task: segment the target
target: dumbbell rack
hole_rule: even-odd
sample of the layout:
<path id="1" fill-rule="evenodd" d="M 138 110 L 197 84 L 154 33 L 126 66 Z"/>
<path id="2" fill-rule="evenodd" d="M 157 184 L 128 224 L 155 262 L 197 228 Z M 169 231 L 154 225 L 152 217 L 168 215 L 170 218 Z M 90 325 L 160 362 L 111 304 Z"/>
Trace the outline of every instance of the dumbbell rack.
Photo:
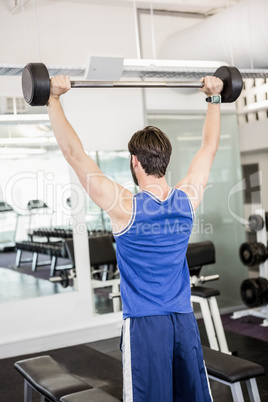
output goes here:
<path id="1" fill-rule="evenodd" d="M 266 327 L 268 327 L 268 304 L 257 308 L 252 308 L 245 310 L 234 312 L 232 316 L 230 317 L 233 319 L 237 319 L 245 316 L 249 316 L 249 315 L 261 318 L 265 318 L 264 319 L 262 323 L 261 326 Z M 263 230 L 257 231 L 257 242 L 262 243 L 266 245 L 267 244 L 266 225 L 264 224 Z M 268 281 L 268 260 L 267 258 L 265 262 L 260 264 L 259 267 L 259 271 L 260 277 L 266 278 Z M 257 209 L 255 212 L 256 215 L 261 215 L 265 223 L 265 210 L 263 209 Z"/>

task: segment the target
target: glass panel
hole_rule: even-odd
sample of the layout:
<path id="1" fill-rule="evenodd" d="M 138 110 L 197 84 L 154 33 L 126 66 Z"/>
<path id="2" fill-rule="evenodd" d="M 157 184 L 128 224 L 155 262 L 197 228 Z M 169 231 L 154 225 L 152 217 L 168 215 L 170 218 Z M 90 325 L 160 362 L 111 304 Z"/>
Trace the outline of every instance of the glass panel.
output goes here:
<path id="1" fill-rule="evenodd" d="M 243 304 L 240 297 L 240 284 L 247 275 L 246 269 L 239 260 L 239 247 L 245 240 L 245 231 L 240 222 L 243 217 L 243 191 L 241 187 L 236 191 L 236 185 L 242 180 L 239 147 L 237 121 L 235 115 L 223 115 L 220 145 L 212 167 L 208 183 L 203 200 L 196 212 L 196 218 L 190 242 L 197 242 L 210 240 L 214 243 L 216 251 L 216 264 L 205 267 L 201 270 L 201 275 L 208 275 L 219 274 L 221 280 L 204 284 L 219 289 L 221 293 L 219 300 L 220 307 L 230 307 Z M 204 116 L 163 116 L 159 118 L 150 116 L 148 124 L 156 126 L 163 130 L 169 137 L 172 143 L 173 151 L 167 174 L 168 183 L 173 186 L 186 175 L 189 166 L 194 155 L 201 145 Z"/>

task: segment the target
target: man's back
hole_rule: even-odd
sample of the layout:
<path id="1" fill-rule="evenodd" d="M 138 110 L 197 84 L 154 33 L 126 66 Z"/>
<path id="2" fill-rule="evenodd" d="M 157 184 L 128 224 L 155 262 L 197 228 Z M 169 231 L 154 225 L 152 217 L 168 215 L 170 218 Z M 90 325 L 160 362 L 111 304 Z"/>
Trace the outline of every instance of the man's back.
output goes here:
<path id="1" fill-rule="evenodd" d="M 149 191 L 142 191 L 133 197 L 133 210 L 131 218 L 127 226 L 121 231 L 114 234 L 117 246 L 117 261 L 121 276 L 121 292 L 124 318 L 154 315 L 166 315 L 174 312 L 189 313 L 192 309 L 190 302 L 190 287 L 189 274 L 186 257 L 186 252 L 193 223 L 193 210 L 188 197 L 183 191 L 172 188 L 165 200 L 161 200 Z"/>

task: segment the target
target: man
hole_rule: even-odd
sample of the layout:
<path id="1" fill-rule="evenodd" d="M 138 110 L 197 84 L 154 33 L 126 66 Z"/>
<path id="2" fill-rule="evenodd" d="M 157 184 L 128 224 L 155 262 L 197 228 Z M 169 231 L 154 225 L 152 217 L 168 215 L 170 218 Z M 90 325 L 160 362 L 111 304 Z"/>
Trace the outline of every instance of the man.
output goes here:
<path id="1" fill-rule="evenodd" d="M 94 202 L 109 214 L 117 246 L 117 261 L 120 271 L 124 321 L 122 335 L 124 402 L 169 402 L 173 401 L 194 402 L 212 401 L 203 358 L 199 333 L 190 300 L 191 295 L 189 273 L 186 258 L 186 252 L 194 218 L 194 211 L 201 201 L 220 139 L 220 104 L 209 103 L 203 129 L 203 138 L 201 147 L 192 160 L 187 175 L 171 190 L 164 177 L 171 153 L 171 145 L 166 135 L 157 127 L 148 127 L 135 133 L 129 142 L 130 166 L 134 181 L 139 187 L 141 191 L 134 196 L 131 192 L 106 177 L 92 159 L 86 154 L 76 133 L 67 120 L 60 105 L 59 97 L 70 89 L 70 77 L 60 76 L 51 79 L 51 94 L 47 107 L 53 131 L 65 158 L 73 168 L 85 189 Z M 202 91 L 208 96 L 220 94 L 223 87 L 222 81 L 215 77 L 204 77 Z"/>

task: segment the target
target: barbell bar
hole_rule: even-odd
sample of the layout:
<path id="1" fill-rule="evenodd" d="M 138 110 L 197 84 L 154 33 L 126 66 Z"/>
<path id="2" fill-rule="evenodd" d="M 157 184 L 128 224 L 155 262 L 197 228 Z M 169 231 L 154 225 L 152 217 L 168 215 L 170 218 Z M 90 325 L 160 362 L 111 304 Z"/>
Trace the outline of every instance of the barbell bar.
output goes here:
<path id="1" fill-rule="evenodd" d="M 29 63 L 24 68 L 22 72 L 22 88 L 25 101 L 32 106 L 43 106 L 47 104 L 50 94 L 50 79 L 47 67 L 42 63 Z M 205 85 L 201 82 L 189 81 L 168 81 L 164 82 L 158 81 L 71 81 L 71 88 L 201 88 Z M 240 72 L 236 67 L 230 66 L 222 66 L 215 71 L 214 76 L 221 79 L 224 85 L 221 95 L 222 97 L 222 102 L 228 103 L 236 101 L 242 91 L 243 83 L 242 77 Z"/>

